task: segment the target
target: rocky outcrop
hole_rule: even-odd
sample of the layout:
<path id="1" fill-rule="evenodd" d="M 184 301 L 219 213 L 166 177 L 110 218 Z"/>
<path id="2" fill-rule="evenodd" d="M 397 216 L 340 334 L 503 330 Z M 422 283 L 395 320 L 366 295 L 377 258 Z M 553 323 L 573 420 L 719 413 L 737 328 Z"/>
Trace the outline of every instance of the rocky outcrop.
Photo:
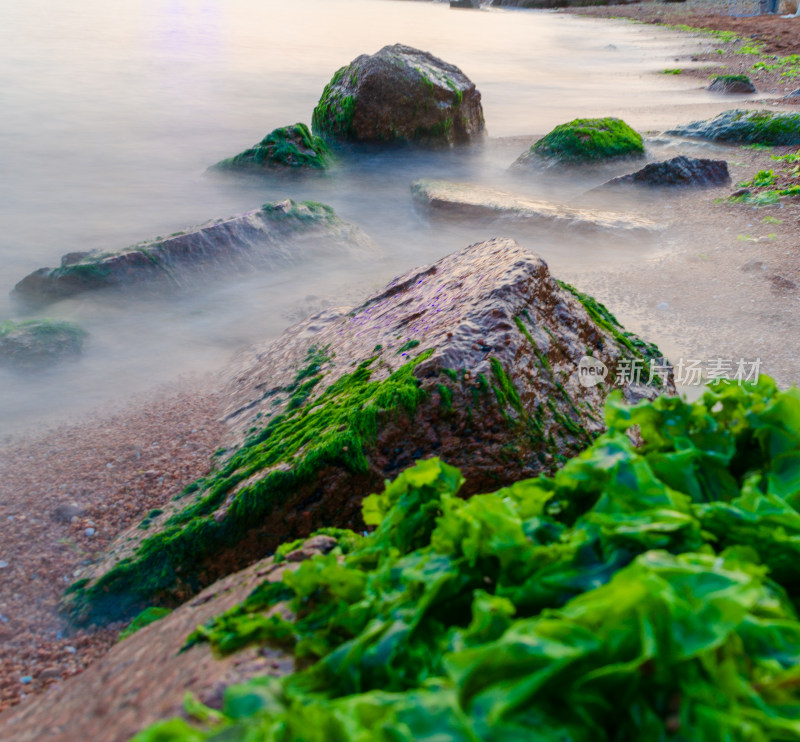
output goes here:
<path id="1" fill-rule="evenodd" d="M 246 270 L 255 266 L 275 268 L 335 252 L 346 253 L 368 247 L 369 241 L 357 228 L 340 220 L 331 207 L 319 203 L 286 201 L 266 204 L 258 209 L 231 218 L 214 220 L 188 230 L 112 252 L 68 253 L 58 268 L 42 268 L 22 279 L 12 291 L 12 298 L 28 305 L 46 304 L 85 292 L 101 289 L 172 285 L 180 287 L 185 280 L 211 272 Z"/>
<path id="2" fill-rule="evenodd" d="M 603 163 L 631 157 L 640 157 L 645 153 L 642 137 L 622 120 L 615 118 L 602 119 L 577 119 L 565 124 L 558 125 L 549 133 L 535 143 L 512 164 L 512 168 L 531 168 L 544 169 L 557 167 Z"/>
<path id="3" fill-rule="evenodd" d="M 448 145 L 474 142 L 483 135 L 484 122 L 480 93 L 460 69 L 428 53 L 400 44 L 385 47 L 373 55 L 361 55 L 348 65 L 339 69 L 325 88 L 312 117 L 312 130 L 321 137 L 338 142 L 399 143 L 421 145 Z"/>
<path id="4" fill-rule="evenodd" d="M 433 217 L 494 223 L 591 235 L 604 234 L 608 236 L 641 238 L 658 230 L 658 225 L 647 219 L 629 215 L 589 209 L 579 209 L 560 204 L 535 200 L 485 187 L 444 181 L 422 180 L 414 183 L 411 188 L 414 201 Z"/>
<path id="5" fill-rule="evenodd" d="M 159 515 L 119 536 L 100 562 L 69 590 L 64 603 L 76 622 L 102 621 L 135 613 L 149 603 L 178 604 L 215 579 L 261 558 L 282 542 L 306 535 L 322 525 L 361 529 L 360 500 L 416 460 L 437 454 L 468 473 L 467 495 L 553 469 L 588 444 L 603 427 L 602 404 L 617 383 L 628 400 L 673 388 L 662 371 L 625 385 L 625 369 L 661 357 L 656 348 L 625 332 L 601 304 L 554 279 L 543 261 L 511 240 L 498 239 L 476 244 L 398 278 L 356 308 L 320 314 L 291 329 L 273 343 L 244 358 L 231 373 L 225 419 L 229 430 L 216 470 L 188 488 Z"/>
<path id="6" fill-rule="evenodd" d="M 253 678 L 285 675 L 295 670 L 294 656 L 278 649 L 250 648 L 224 658 L 213 656 L 208 644 L 199 644 L 182 651 L 188 637 L 198 626 L 245 600 L 252 590 L 265 581 L 278 581 L 287 570 L 295 570 L 301 562 L 316 553 L 328 553 L 337 544 L 333 538 L 316 536 L 281 560 L 265 559 L 214 584 L 166 617 L 138 631 L 112 648 L 109 653 L 85 672 L 0 717 L 4 742 L 75 742 L 79 740 L 102 740 L 106 742 L 127 742 L 142 728 L 162 718 L 180 714 L 186 693 L 192 693 L 199 701 L 218 707 L 225 687 Z"/>
<path id="7" fill-rule="evenodd" d="M 79 326 L 71 322 L 44 319 L 18 322 L 8 321 L 0 322 L 0 367 L 7 367 L 22 370 L 28 370 L 47 367 L 65 360 L 75 359 L 81 354 L 88 333 Z"/>
<path id="8" fill-rule="evenodd" d="M 224 170 L 249 170 L 253 171 L 268 170 L 272 171 L 325 170 L 330 166 L 332 157 L 329 147 L 321 138 L 313 135 L 305 124 L 300 123 L 275 129 L 262 140 L 251 148 L 231 158 L 226 159 L 216 164 L 213 169 Z"/>
<path id="9" fill-rule="evenodd" d="M 708 88 L 708 91 L 726 94 L 748 94 L 755 93 L 756 89 L 751 80 L 746 75 L 740 74 L 738 75 L 721 75 L 715 76 Z"/>
<path id="10" fill-rule="evenodd" d="M 678 156 L 666 161 L 651 163 L 636 172 L 610 180 L 599 188 L 626 186 L 675 187 L 710 187 L 727 185 L 731 181 L 727 164 L 724 160 L 701 159 Z"/>
<path id="11" fill-rule="evenodd" d="M 693 122 L 666 132 L 668 134 L 742 144 L 789 145 L 800 144 L 800 114 L 765 111 L 750 111 L 742 109 L 734 109 L 722 113 L 710 120 Z"/>

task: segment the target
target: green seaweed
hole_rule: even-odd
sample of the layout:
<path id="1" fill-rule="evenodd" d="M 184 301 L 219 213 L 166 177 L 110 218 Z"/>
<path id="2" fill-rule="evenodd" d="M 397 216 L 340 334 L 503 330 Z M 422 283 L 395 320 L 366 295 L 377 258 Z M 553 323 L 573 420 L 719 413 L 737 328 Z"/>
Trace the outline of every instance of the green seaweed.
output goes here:
<path id="1" fill-rule="evenodd" d="M 159 607 L 149 607 L 136 616 L 125 629 L 121 631 L 118 637 L 118 642 L 128 638 L 143 628 L 169 615 L 172 611 L 171 609 Z"/>
<path id="2" fill-rule="evenodd" d="M 645 152 L 642 137 L 622 120 L 611 117 L 599 119 L 577 119 L 565 124 L 559 125 L 532 146 L 529 152 L 543 157 L 552 158 L 568 163 L 575 163 L 599 161 L 623 157 L 640 156 Z"/>

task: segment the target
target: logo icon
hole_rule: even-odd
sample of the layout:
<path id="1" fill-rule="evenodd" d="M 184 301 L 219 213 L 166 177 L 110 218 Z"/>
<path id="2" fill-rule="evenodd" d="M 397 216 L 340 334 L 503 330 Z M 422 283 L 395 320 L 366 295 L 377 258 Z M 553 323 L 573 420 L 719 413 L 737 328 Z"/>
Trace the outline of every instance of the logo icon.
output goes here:
<path id="1" fill-rule="evenodd" d="M 583 356 L 577 364 L 577 373 L 579 383 L 584 387 L 589 388 L 595 386 L 604 380 L 608 374 L 608 369 L 603 362 L 598 359 L 591 356 Z"/>

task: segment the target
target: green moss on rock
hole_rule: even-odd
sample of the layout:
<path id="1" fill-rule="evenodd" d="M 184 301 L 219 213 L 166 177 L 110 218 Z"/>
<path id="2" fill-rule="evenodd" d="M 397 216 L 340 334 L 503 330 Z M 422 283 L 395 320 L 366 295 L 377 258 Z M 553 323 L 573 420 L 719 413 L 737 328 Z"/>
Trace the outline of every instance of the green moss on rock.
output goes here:
<path id="1" fill-rule="evenodd" d="M 740 109 L 733 109 L 722 113 L 710 120 L 694 122 L 687 125 L 670 130 L 668 134 L 744 144 L 760 144 L 772 146 L 800 144 L 800 114 L 768 111 L 752 111 Z"/>
<path id="2" fill-rule="evenodd" d="M 615 118 L 603 118 L 601 119 L 579 119 L 557 126 L 549 133 L 533 145 L 527 154 L 542 158 L 553 159 L 565 163 L 581 163 L 596 162 L 625 157 L 640 156 L 644 153 L 643 138 L 622 120 Z"/>
<path id="3" fill-rule="evenodd" d="M 324 170 L 331 166 L 332 154 L 327 144 L 320 137 L 313 135 L 306 124 L 298 123 L 292 126 L 281 127 L 274 130 L 255 146 L 231 158 L 226 159 L 214 166 L 218 169 L 253 169 Z"/>
<path id="4" fill-rule="evenodd" d="M 78 325 L 71 322 L 48 319 L 36 319 L 17 322 L 9 321 L 0 322 L 0 365 L 22 368 L 45 366 L 71 358 L 76 358 L 81 354 L 88 333 Z"/>

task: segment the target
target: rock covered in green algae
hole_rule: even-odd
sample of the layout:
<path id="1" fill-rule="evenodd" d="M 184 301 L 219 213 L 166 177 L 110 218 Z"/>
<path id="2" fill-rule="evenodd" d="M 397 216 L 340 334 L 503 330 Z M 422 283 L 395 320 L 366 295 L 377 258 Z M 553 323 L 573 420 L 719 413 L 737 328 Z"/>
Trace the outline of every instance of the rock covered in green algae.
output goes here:
<path id="1" fill-rule="evenodd" d="M 81 354 L 88 333 L 78 325 L 71 322 L 46 319 L 38 319 L 17 322 L 7 321 L 0 323 L 0 366 L 22 369 L 45 367 L 70 359 L 76 358 Z"/>
<path id="2" fill-rule="evenodd" d="M 400 277 L 350 311 L 328 311 L 294 327 L 231 370 L 224 417 L 229 427 L 222 458 L 208 477 L 191 485 L 143 530 L 135 527 L 119 537 L 85 579 L 73 586 L 64 601 L 77 622 L 100 621 L 133 614 L 149 603 L 175 604 L 214 579 L 254 561 L 287 540 L 301 537 L 324 525 L 364 530 L 360 514 L 361 499 L 415 460 L 435 454 L 448 458 L 469 476 L 467 494 L 552 469 L 588 445 L 603 428 L 602 404 L 628 363 L 659 357 L 657 349 L 624 331 L 601 304 L 552 278 L 543 260 L 508 238 L 479 243 Z M 579 361 L 589 353 L 609 369 L 602 382 L 584 387 L 578 372 Z M 657 386 L 625 385 L 624 393 L 632 400 L 664 390 Z"/>
<path id="3" fill-rule="evenodd" d="M 214 169 L 233 170 L 324 170 L 330 167 L 332 156 L 330 149 L 323 139 L 312 134 L 306 124 L 300 123 L 291 126 L 281 127 L 274 130 L 253 147 L 231 158 L 226 159 L 216 164 Z"/>
<path id="4" fill-rule="evenodd" d="M 666 132 L 668 134 L 742 144 L 762 144 L 771 146 L 800 144 L 800 114 L 765 111 L 752 111 L 741 109 L 733 109 L 722 113 L 710 120 L 693 122 Z"/>
<path id="5" fill-rule="evenodd" d="M 718 75 L 714 77 L 708 88 L 709 91 L 727 94 L 746 94 L 755 93 L 756 89 L 749 77 L 743 74 L 736 74 L 734 75 Z"/>
<path id="6" fill-rule="evenodd" d="M 420 145 L 445 145 L 471 143 L 483 135 L 484 123 L 480 92 L 460 69 L 428 53 L 400 44 L 383 48 L 374 55 L 362 55 L 346 66 L 339 69 L 325 88 L 312 116 L 312 129 L 315 134 L 334 142 L 400 143 Z"/>
<path id="7" fill-rule="evenodd" d="M 165 282 L 179 287 L 184 279 L 260 267 L 277 268 L 336 253 L 349 255 L 367 249 L 372 244 L 358 228 L 339 219 L 330 206 L 311 201 L 299 202 L 288 200 L 265 204 L 261 208 L 225 219 L 217 219 L 169 236 L 147 241 L 119 250 L 70 253 L 64 256 L 60 268 L 41 268 L 16 283 L 11 297 L 26 305 L 43 305 L 86 292 L 102 289 L 155 286 L 161 288 Z"/>
<path id="8" fill-rule="evenodd" d="M 548 167 L 564 165 L 576 165 L 605 162 L 622 158 L 637 157 L 644 155 L 644 147 L 641 135 L 620 119 L 608 117 L 600 119 L 576 119 L 568 123 L 559 125 L 533 145 L 514 162 L 512 167 Z"/>

